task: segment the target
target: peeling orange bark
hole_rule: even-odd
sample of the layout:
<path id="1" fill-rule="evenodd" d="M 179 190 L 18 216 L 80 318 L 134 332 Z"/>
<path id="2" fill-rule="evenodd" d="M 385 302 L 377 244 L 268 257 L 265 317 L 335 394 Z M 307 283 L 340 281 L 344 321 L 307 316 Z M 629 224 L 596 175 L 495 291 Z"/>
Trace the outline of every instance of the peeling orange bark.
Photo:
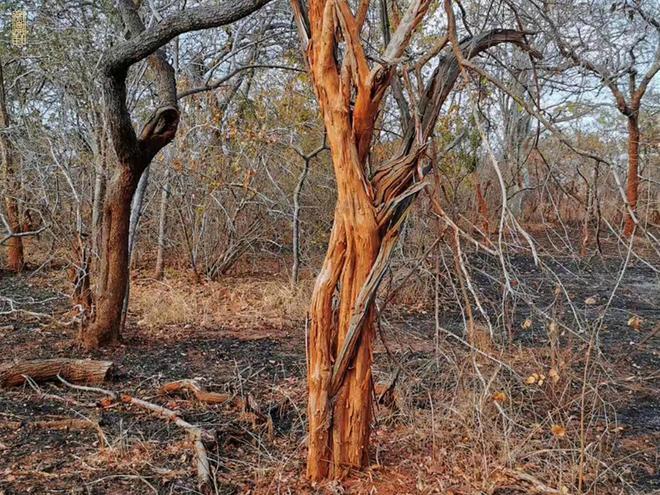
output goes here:
<path id="1" fill-rule="evenodd" d="M 404 137 L 394 155 L 382 163 L 372 164 L 370 153 L 376 119 L 399 59 L 430 5 L 430 0 L 412 0 L 385 46 L 380 62 L 369 65 L 359 36 L 367 7 L 362 3 L 356 17 L 345 0 L 309 0 L 307 12 L 299 0 L 291 1 L 325 127 L 337 184 L 337 199 L 328 249 L 312 295 L 308 344 L 308 407 L 309 433 L 307 475 L 313 480 L 344 477 L 350 470 L 367 466 L 372 413 L 373 382 L 371 372 L 375 319 L 374 300 L 411 205 L 417 195 L 426 185 L 424 178 L 431 168 L 424 164 L 425 155 L 440 109 L 459 75 L 459 62 L 453 52 L 441 57 L 417 109 L 416 119 L 410 118 L 403 124 Z M 511 42 L 524 47 L 524 33 L 510 30 L 494 30 L 463 41 L 458 48 L 468 59 L 498 43 Z"/>

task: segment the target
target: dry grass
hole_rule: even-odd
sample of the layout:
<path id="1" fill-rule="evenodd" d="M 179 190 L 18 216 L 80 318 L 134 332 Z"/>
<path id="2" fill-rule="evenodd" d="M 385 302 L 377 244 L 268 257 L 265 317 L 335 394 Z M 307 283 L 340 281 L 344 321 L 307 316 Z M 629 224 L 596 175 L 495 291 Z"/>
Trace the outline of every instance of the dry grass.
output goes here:
<path id="1" fill-rule="evenodd" d="M 287 278 L 280 275 L 228 277 L 216 282 L 195 283 L 182 274 L 170 273 L 164 283 L 137 276 L 132 285 L 131 311 L 127 334 L 132 345 L 118 351 L 128 375 L 112 387 L 166 404 L 192 422 L 218 432 L 218 445 L 208 446 L 216 483 L 212 493 L 259 494 L 458 494 L 519 495 L 531 493 L 613 495 L 646 493 L 631 486 L 641 470 L 654 474 L 654 432 L 628 435 L 628 427 L 617 422 L 616 411 L 639 395 L 652 394 L 650 383 L 625 381 L 632 371 L 593 350 L 590 323 L 580 328 L 583 341 L 563 334 L 548 345 L 550 335 L 537 319 L 524 336 L 536 331 L 539 339 L 525 343 L 478 342 L 480 353 L 442 332 L 435 336 L 428 325 L 434 318 L 422 304 L 410 318 L 413 293 L 428 284 L 422 277 L 402 287 L 406 315 L 398 315 L 400 301 L 396 299 L 383 316 L 384 335 L 396 360 L 390 358 L 381 344 L 376 345 L 374 375 L 377 385 L 388 384 L 401 366 L 392 404 L 376 406 L 369 468 L 344 482 L 311 485 L 304 479 L 306 414 L 302 328 L 313 281 L 307 278 L 293 291 Z M 93 434 L 74 433 L 75 443 L 56 447 L 65 465 L 55 474 L 46 471 L 54 453 L 41 453 L 36 447 L 12 465 L 13 486 L 27 487 L 31 479 L 35 487 L 53 483 L 64 490 L 82 483 L 98 493 L 194 493 L 194 472 L 189 442 L 160 419 L 122 406 L 103 412 L 109 418 L 101 426 L 108 443 L 99 442 Z M 201 404 L 192 397 L 159 397 L 155 392 L 167 380 L 200 377 L 212 389 L 232 395 L 232 401 L 212 406 Z M 28 389 L 6 399 L 11 405 L 31 404 L 29 411 L 42 411 L 43 403 Z M 250 395 L 261 408 L 261 417 L 245 408 Z M 40 432 L 31 436 L 49 445 L 51 433 Z M 6 444 L 21 446 L 19 439 L 8 434 Z M 299 332 L 295 338 L 284 338 L 286 329 Z M 139 322 L 138 339 L 130 340 Z M 576 300 L 592 293 L 589 287 Z"/>
<path id="2" fill-rule="evenodd" d="M 613 449 L 623 430 L 615 421 L 613 405 L 606 399 L 611 390 L 597 384 L 602 379 L 594 366 L 587 384 L 582 382 L 584 373 L 565 369 L 559 379 L 548 378 L 551 357 L 542 350 L 519 350 L 498 355 L 504 366 L 465 350 L 450 342 L 442 342 L 443 355 L 436 358 L 410 356 L 403 361 L 406 375 L 396 389 L 394 406 L 377 406 L 372 442 L 372 465 L 364 472 L 341 484 L 326 483 L 313 489 L 299 478 L 304 452 L 297 452 L 291 444 L 284 461 L 263 462 L 253 468 L 260 473 L 255 493 L 456 494 L 544 493 L 549 494 L 594 493 L 628 493 L 629 487 L 623 477 L 633 461 L 618 458 Z M 384 383 L 391 378 L 393 364 L 381 363 L 376 369 Z M 547 379 L 541 383 L 528 384 L 526 379 L 534 373 L 543 373 Z M 583 360 L 574 364 L 575 370 L 586 364 Z"/>
<path id="3" fill-rule="evenodd" d="M 131 309 L 139 316 L 138 325 L 148 328 L 157 328 L 174 325 L 192 325 L 206 327 L 220 325 L 233 325 L 243 329 L 255 324 L 270 326 L 274 328 L 286 328 L 305 319 L 313 283 L 312 279 L 301 280 L 297 286 L 292 288 L 286 278 L 278 277 L 272 279 L 227 277 L 219 281 L 207 281 L 200 284 L 185 279 L 174 277 L 163 282 L 157 282 L 147 279 L 139 279 L 134 282 L 131 294 Z"/>

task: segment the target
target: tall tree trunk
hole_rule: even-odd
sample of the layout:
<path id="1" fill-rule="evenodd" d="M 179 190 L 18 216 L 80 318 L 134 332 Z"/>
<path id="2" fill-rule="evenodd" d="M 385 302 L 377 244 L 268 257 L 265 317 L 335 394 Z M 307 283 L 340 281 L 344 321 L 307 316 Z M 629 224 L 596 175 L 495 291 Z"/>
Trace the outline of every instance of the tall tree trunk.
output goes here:
<path id="1" fill-rule="evenodd" d="M 12 234 L 21 234 L 21 226 L 18 202 L 17 197 L 19 189 L 15 165 L 15 156 L 13 144 L 7 133 L 10 124 L 10 120 L 7 106 L 2 66 L 2 61 L 0 60 L 0 156 L 3 169 L 4 200 L 8 223 Z M 23 241 L 21 236 L 13 236 L 8 240 L 7 263 L 8 269 L 17 272 L 22 271 L 25 265 L 24 258 Z"/>
<path id="2" fill-rule="evenodd" d="M 359 35 L 367 13 L 368 1 L 355 16 L 346 0 L 309 0 L 307 10 L 301 1 L 293 0 L 292 5 L 327 133 L 337 185 L 337 199 L 333 226 L 325 259 L 313 291 L 308 342 L 308 403 L 309 435 L 307 475 L 314 480 L 343 477 L 350 469 L 367 465 L 373 390 L 371 371 L 375 318 L 374 300 L 410 208 L 416 196 L 427 184 L 424 177 L 431 169 L 423 163 L 424 152 L 433 133 L 439 112 L 460 73 L 458 59 L 452 54 L 441 57 L 418 104 L 418 120 L 407 119 L 401 142 L 393 157 L 377 164 L 371 162 L 369 154 L 376 121 L 383 97 L 395 72 L 396 63 L 370 67 Z M 382 60 L 396 60 L 402 56 L 414 32 L 430 5 L 428 1 L 412 1 L 384 49 Z M 468 39 L 459 45 L 469 59 L 498 43 L 511 42 L 524 46 L 523 33 L 507 30 L 496 30 Z"/>
<path id="3" fill-rule="evenodd" d="M 162 280 L 164 273 L 164 261 L 165 241 L 167 217 L 167 208 L 169 197 L 170 168 L 169 167 L 165 169 L 160 201 L 159 216 L 159 225 L 157 247 L 157 255 L 155 272 L 154 277 L 158 280 Z"/>
<path id="4" fill-rule="evenodd" d="M 169 17 L 145 34 L 145 26 L 138 13 L 138 7 L 133 0 L 115 0 L 128 35 L 127 40 L 116 44 L 105 52 L 99 63 L 101 70 L 105 118 L 118 163 L 107 191 L 103 215 L 100 276 L 97 286 L 98 296 L 94 323 L 83 329 L 80 338 L 87 347 L 95 347 L 115 342 L 119 339 L 123 300 L 128 279 L 129 263 L 129 226 L 132 199 L 141 176 L 158 152 L 175 138 L 179 122 L 179 114 L 175 72 L 161 47 L 181 33 L 229 24 L 246 16 L 264 5 L 269 0 L 258 0 L 199 7 Z M 147 60 L 158 90 L 159 105 L 137 136 L 126 103 L 127 94 L 126 81 L 129 68 L 143 59 Z"/>
<path id="5" fill-rule="evenodd" d="M 372 381 L 371 372 L 375 312 L 370 308 L 361 328 L 360 338 L 352 365 L 341 384 L 332 385 L 333 366 L 347 336 L 360 291 L 364 286 L 376 260 L 381 243 L 374 207 L 364 188 L 355 146 L 345 129 L 336 129 L 337 121 L 326 118 L 326 124 L 338 186 L 338 194 L 334 223 L 323 267 L 317 279 L 312 298 L 311 319 L 308 347 L 309 362 L 308 371 L 308 386 L 309 444 L 307 473 L 311 479 L 342 478 L 349 469 L 364 467 L 367 463 L 371 416 Z M 332 308 L 335 297 L 338 302 L 337 312 Z"/>
<path id="6" fill-rule="evenodd" d="M 639 182 L 639 172 L 638 168 L 639 158 L 639 149 L 640 135 L 638 119 L 638 112 L 634 111 L 628 118 L 628 162 L 627 185 L 627 201 L 634 215 L 636 215 L 637 209 Z M 635 221 L 628 211 L 625 218 L 624 235 L 627 237 L 631 236 L 635 228 Z"/>
<path id="7" fill-rule="evenodd" d="M 119 342 L 123 302 L 128 281 L 129 265 L 129 251 L 128 247 L 131 204 L 140 176 L 129 167 L 121 165 L 116 171 L 109 185 L 103 212 L 100 269 L 97 285 L 97 297 L 94 323 L 82 330 L 81 339 L 86 348 L 94 348 Z"/>

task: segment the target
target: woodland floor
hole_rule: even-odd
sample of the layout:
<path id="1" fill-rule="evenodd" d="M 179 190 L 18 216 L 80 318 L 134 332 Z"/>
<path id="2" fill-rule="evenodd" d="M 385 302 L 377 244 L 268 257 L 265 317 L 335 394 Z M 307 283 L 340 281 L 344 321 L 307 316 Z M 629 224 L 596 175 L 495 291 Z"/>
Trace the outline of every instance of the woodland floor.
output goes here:
<path id="1" fill-rule="evenodd" d="M 124 344 L 109 351 L 86 353 L 74 344 L 76 328 L 62 324 L 70 319 L 59 271 L 14 276 L 0 272 L 0 295 L 11 296 L 22 310 L 56 315 L 53 320 L 22 313 L 0 318 L 0 361 L 61 357 L 89 357 L 113 360 L 118 373 L 105 387 L 176 409 L 187 421 L 217 432 L 218 443 L 208 447 L 217 484 L 214 493 L 369 493 L 516 494 L 533 493 L 533 484 L 497 470 L 506 463 L 565 494 L 578 492 L 573 480 L 582 444 L 597 460 L 584 465 L 585 486 L 598 484 L 592 493 L 659 493 L 658 448 L 660 437 L 659 347 L 660 285 L 653 269 L 632 260 L 603 320 L 597 344 L 602 352 L 592 351 L 589 388 L 598 387 L 588 421 L 580 421 L 579 402 L 582 373 L 590 332 L 564 332 L 560 353 L 568 364 L 557 382 L 534 387 L 525 385 L 525 376 L 550 367 L 546 327 L 522 303 L 515 308 L 509 350 L 491 346 L 486 353 L 506 362 L 514 372 L 479 354 L 476 359 L 454 335 L 463 326 L 458 310 L 440 312 L 443 329 L 436 329 L 433 307 L 389 306 L 382 327 L 393 361 L 379 341 L 374 375 L 377 383 L 389 383 L 401 363 L 403 370 L 395 390 L 395 405 L 377 407 L 370 469 L 346 482 L 313 487 L 304 481 L 305 375 L 304 319 L 288 316 L 286 304 L 271 313 L 233 294 L 268 287 L 254 297 L 265 297 L 275 275 L 249 274 L 195 286 L 173 277 L 165 285 L 139 276 L 135 281 L 135 307 L 129 316 Z M 190 442 L 180 429 L 162 419 L 123 405 L 83 408 L 66 406 L 25 387 L 0 391 L 0 493 L 178 494 L 197 493 Z M 561 315 L 568 328 L 586 328 L 597 319 L 618 279 L 622 259 L 584 263 L 567 260 L 554 268 L 575 302 L 575 309 L 561 308 Z M 208 406 L 190 397 L 163 397 L 156 393 L 165 382 L 196 377 L 207 390 L 225 393 L 230 397 L 224 404 Z M 538 307 L 551 308 L 554 287 L 543 279 L 529 257 L 509 260 L 526 282 L 527 293 Z M 52 431 L 29 427 L 35 419 L 74 418 L 80 415 L 99 421 L 105 440 L 95 431 Z M 51 384 L 42 386 L 43 392 L 95 402 L 100 397 Z M 473 282 L 484 287 L 497 261 L 476 257 L 471 262 L 483 269 L 484 279 Z M 513 423 L 505 423 L 489 395 L 498 390 L 507 391 L 499 402 Z M 486 398 L 472 367 L 478 364 L 490 383 Z M 160 321 L 157 300 L 179 315 Z M 191 305 L 209 317 L 187 320 L 186 308 Z M 644 320 L 639 331 L 626 325 L 632 314 Z M 564 424 L 565 433 L 550 434 L 551 424 Z M 201 307 L 203 298 L 215 300 L 219 307 Z M 529 315 L 533 326 L 525 331 L 520 325 Z M 249 403 L 257 403 L 261 417 L 250 410 Z M 176 293 L 185 301 L 164 298 Z M 447 301 L 443 308 L 457 307 L 455 302 Z M 23 427 L 6 427 L 19 420 Z M 584 303 L 593 296 L 596 304 Z"/>

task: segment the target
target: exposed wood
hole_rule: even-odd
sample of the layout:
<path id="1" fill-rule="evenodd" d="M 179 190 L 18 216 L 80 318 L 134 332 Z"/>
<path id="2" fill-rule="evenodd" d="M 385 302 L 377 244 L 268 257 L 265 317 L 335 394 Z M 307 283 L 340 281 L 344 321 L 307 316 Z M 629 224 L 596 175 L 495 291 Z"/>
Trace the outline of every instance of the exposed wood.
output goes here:
<path id="1" fill-rule="evenodd" d="M 113 363 L 109 361 L 101 361 L 77 359 L 52 359 L 28 361 L 16 363 L 7 363 L 0 365 L 0 386 L 5 387 L 19 386 L 26 382 L 26 376 L 31 378 L 34 382 L 57 381 L 58 375 L 73 383 L 101 383 L 108 379 L 113 370 Z"/>
<path id="2" fill-rule="evenodd" d="M 309 442 L 307 475 L 314 480 L 343 477 L 353 468 L 367 465 L 373 393 L 371 370 L 375 317 L 374 300 L 411 205 L 426 183 L 423 178 L 431 169 L 421 163 L 440 110 L 459 74 L 459 60 L 454 52 L 441 57 L 422 98 L 404 127 L 405 134 L 400 147 L 390 159 L 375 165 L 373 174 L 369 174 L 371 141 L 384 94 L 391 84 L 394 68 L 429 6 L 425 0 L 413 1 L 397 25 L 381 57 L 370 67 L 360 38 L 361 14 L 357 20 L 345 0 L 310 0 L 308 13 L 294 0 L 294 12 L 306 50 L 307 60 L 326 129 L 337 185 L 337 201 L 328 250 L 312 296 L 308 349 L 308 392 Z M 469 38 L 456 47 L 469 59 L 497 44 L 510 42 L 528 49 L 521 31 L 495 30 Z M 343 58 L 337 56 L 341 39 L 345 43 Z"/>

